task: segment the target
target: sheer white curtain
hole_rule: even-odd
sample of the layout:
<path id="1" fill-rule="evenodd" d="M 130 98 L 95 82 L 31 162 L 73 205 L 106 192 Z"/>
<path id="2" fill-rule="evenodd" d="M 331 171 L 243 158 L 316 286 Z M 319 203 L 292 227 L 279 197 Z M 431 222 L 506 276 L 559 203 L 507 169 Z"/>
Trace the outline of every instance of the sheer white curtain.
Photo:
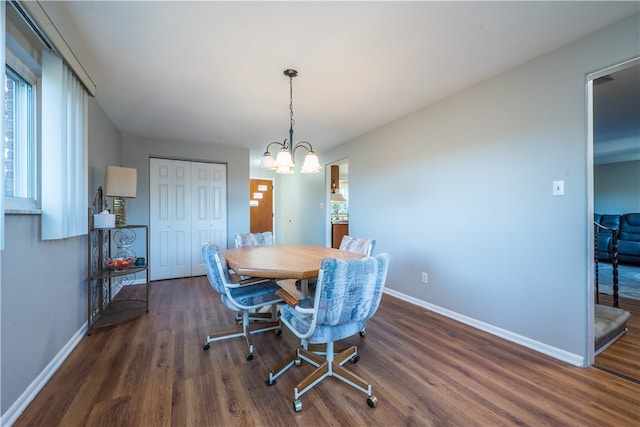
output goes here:
<path id="1" fill-rule="evenodd" d="M 88 227 L 88 134 L 87 130 L 88 114 L 88 103 L 86 90 L 62 59 L 55 54 L 44 51 L 43 55 L 42 74 L 42 234 L 42 240 L 61 239 L 86 234 Z"/>

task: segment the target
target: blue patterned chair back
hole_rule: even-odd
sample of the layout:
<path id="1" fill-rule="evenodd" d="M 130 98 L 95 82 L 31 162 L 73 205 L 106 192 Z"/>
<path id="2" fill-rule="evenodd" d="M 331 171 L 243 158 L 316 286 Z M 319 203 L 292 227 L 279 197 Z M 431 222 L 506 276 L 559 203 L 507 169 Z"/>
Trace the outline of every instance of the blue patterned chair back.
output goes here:
<path id="1" fill-rule="evenodd" d="M 208 241 L 202 244 L 201 249 L 201 255 L 208 279 L 212 287 L 219 293 L 225 295 L 225 283 L 230 283 L 231 281 L 226 260 L 224 259 L 218 246 Z"/>
<path id="2" fill-rule="evenodd" d="M 267 232 L 255 233 L 251 233 L 237 234 L 235 242 L 236 242 L 236 247 L 249 246 L 267 245 L 271 245 L 275 244 L 272 232 L 268 231 Z"/>
<path id="3" fill-rule="evenodd" d="M 312 315 L 301 317 L 294 316 L 293 309 L 285 305 L 282 309 L 282 319 L 301 332 L 310 343 L 326 343 L 342 339 L 359 333 L 365 325 L 367 320 L 371 318 L 378 309 L 385 284 L 389 262 L 389 255 L 385 253 L 372 257 L 365 257 L 361 259 L 351 259 L 346 261 L 335 259 L 325 259 L 322 263 L 313 305 L 314 310 Z"/>
<path id="4" fill-rule="evenodd" d="M 345 235 L 342 240 L 339 249 L 347 251 L 356 253 L 360 253 L 366 256 L 371 256 L 375 245 L 375 240 L 371 239 L 366 239 L 349 236 Z"/>

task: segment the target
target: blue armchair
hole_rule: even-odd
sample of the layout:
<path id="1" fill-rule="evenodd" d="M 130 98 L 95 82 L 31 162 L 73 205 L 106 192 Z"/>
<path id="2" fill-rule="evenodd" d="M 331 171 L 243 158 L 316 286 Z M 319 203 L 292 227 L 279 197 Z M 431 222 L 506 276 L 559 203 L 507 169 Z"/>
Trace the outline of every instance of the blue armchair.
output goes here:
<path id="1" fill-rule="evenodd" d="M 342 239 L 339 248 L 341 250 L 349 251 L 350 252 L 361 253 L 366 256 L 371 256 L 376 242 L 374 239 L 367 239 L 345 235 Z M 363 327 L 360 332 L 360 336 L 364 338 L 366 335 L 366 327 Z"/>
<path id="2" fill-rule="evenodd" d="M 377 399 L 372 393 L 371 385 L 358 376 L 346 370 L 343 366 L 347 361 L 357 362 L 359 358 L 356 346 L 351 346 L 335 355 L 334 342 L 359 333 L 363 328 L 367 320 L 374 315 L 380 303 L 388 269 L 389 254 L 381 254 L 375 257 L 368 257 L 346 261 L 331 259 L 323 260 L 313 301 L 309 300 L 298 301 L 284 290 L 278 292 L 287 303 L 281 310 L 281 321 L 301 340 L 302 345 L 270 372 L 266 384 L 270 386 L 276 384 L 276 379 L 293 365 L 298 365 L 304 360 L 317 368 L 294 388 L 294 408 L 297 412 L 302 409 L 301 396 L 326 377 L 333 376 L 367 394 L 367 402 L 370 407 L 377 406 Z M 326 344 L 326 352 L 324 357 L 308 349 L 311 344 Z"/>
<path id="3" fill-rule="evenodd" d="M 251 337 L 252 334 L 274 330 L 278 333 L 282 330 L 277 311 L 277 304 L 283 301 L 276 293 L 281 287 L 273 281 L 252 279 L 238 282 L 232 281 L 226 261 L 222 255 L 218 246 L 210 242 L 203 242 L 201 249 L 201 254 L 209 282 L 214 290 L 219 293 L 224 304 L 230 309 L 241 314 L 241 331 L 237 328 L 214 332 L 208 335 L 203 349 L 208 351 L 211 342 L 237 337 L 244 336 L 249 347 L 249 352 L 246 357 L 248 361 L 252 360 L 254 350 Z M 271 313 L 258 313 L 253 311 L 271 305 Z"/>
<path id="4" fill-rule="evenodd" d="M 372 239 L 366 239 L 345 235 L 342 239 L 339 248 L 341 250 L 349 251 L 350 252 L 361 253 L 366 256 L 371 256 L 376 242 Z"/>
<path id="5" fill-rule="evenodd" d="M 267 232 L 251 233 L 242 233 L 236 234 L 235 243 L 236 247 L 248 246 L 267 245 L 273 245 L 275 242 L 272 232 L 268 231 Z"/>

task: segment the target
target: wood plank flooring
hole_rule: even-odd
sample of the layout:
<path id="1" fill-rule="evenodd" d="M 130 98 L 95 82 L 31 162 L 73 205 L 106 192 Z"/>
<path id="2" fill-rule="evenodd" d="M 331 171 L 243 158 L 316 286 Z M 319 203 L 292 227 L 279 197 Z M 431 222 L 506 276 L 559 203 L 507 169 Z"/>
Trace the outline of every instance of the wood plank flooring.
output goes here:
<path id="1" fill-rule="evenodd" d="M 595 358 L 595 365 L 615 372 L 633 379 L 640 382 L 640 300 L 625 298 L 620 297 L 619 300 L 619 307 L 631 313 L 631 317 L 627 323 L 628 331 L 612 345 Z M 600 294 L 600 304 L 612 306 L 612 296 L 604 294 Z"/>
<path id="2" fill-rule="evenodd" d="M 295 342 L 286 335 L 262 334 L 254 335 L 255 357 L 250 363 L 244 359 L 248 348 L 242 338 L 213 343 L 209 352 L 201 349 L 207 333 L 234 325 L 233 315 L 210 288 L 205 277 L 151 283 L 150 313 L 130 322 L 95 331 L 92 336 L 85 337 L 17 421 L 14 426 L 330 426 L 500 426 L 507 425 L 560 426 L 640 426 L 640 385 L 595 368 L 577 368 L 384 294 L 378 313 L 367 323 L 367 338 L 351 337 L 343 344 L 357 344 L 361 358 L 358 364 L 348 363 L 344 366 L 370 381 L 379 402 L 376 408 L 368 408 L 365 394 L 333 378 L 326 379 L 302 397 L 303 409 L 297 413 L 292 408 L 293 388 L 312 368 L 307 365 L 292 368 L 278 379 L 277 385 L 268 388 L 264 383 L 270 369 L 295 348 Z"/>

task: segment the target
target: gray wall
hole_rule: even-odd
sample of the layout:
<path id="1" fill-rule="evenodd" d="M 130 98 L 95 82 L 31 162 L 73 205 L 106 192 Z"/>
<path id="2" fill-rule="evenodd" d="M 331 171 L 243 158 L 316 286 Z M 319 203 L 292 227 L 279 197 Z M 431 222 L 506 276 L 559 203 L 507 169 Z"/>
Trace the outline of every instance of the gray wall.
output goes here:
<path id="1" fill-rule="evenodd" d="M 639 18 L 635 16 L 540 57 L 320 155 L 323 162 L 329 163 L 349 158 L 350 234 L 377 239 L 376 252 L 390 252 L 391 262 L 387 286 L 394 291 L 440 311 L 575 364 L 586 364 L 592 344 L 587 338 L 590 318 L 590 233 L 593 210 L 588 195 L 592 185 L 588 159 L 585 75 L 639 55 Z M 301 186 L 287 197 L 299 205 L 315 207 L 325 189 L 315 185 Z M 566 196 L 552 197 L 553 180 L 565 180 Z M 295 234 L 286 228 L 296 228 L 281 213 L 278 223 L 284 236 Z M 313 242 L 325 239 L 327 219 L 323 227 L 314 228 Z M 420 283 L 422 271 L 429 273 L 429 284 Z"/>
<path id="2" fill-rule="evenodd" d="M 86 284 L 87 270 L 87 235 L 63 240 L 41 241 L 40 215 L 5 215 L 5 249 L 2 253 L 2 268 L 0 282 L 1 365 L 0 408 L 2 415 L 25 392 L 50 363 L 55 363 L 66 345 L 70 345 L 87 320 Z M 120 156 L 120 135 L 94 99 L 90 98 L 89 105 L 89 200 L 93 200 L 97 187 L 104 184 L 104 165 L 109 164 L 118 164 Z"/>
<path id="3" fill-rule="evenodd" d="M 96 195 L 98 187 L 104 187 L 104 176 L 105 166 L 110 165 L 120 165 L 121 150 L 120 147 L 121 134 L 113 125 L 110 120 L 104 113 L 94 98 L 90 98 L 88 115 L 89 117 L 89 149 L 88 164 L 89 170 L 88 174 L 89 180 L 89 207 L 92 208 L 92 203 Z"/>
<path id="4" fill-rule="evenodd" d="M 278 177 L 278 182 L 275 190 L 276 196 L 276 209 L 277 221 L 280 225 L 276 237 L 280 243 L 302 243 L 324 245 L 325 241 L 323 231 L 329 218 L 325 215 L 324 206 L 324 174 L 322 173 L 305 175 L 297 173 L 293 175 L 285 175 Z"/>
<path id="5" fill-rule="evenodd" d="M 595 212 L 603 214 L 619 214 L 640 212 L 640 161 L 630 161 L 626 162 L 613 163 L 595 166 L 594 171 L 594 208 Z"/>

